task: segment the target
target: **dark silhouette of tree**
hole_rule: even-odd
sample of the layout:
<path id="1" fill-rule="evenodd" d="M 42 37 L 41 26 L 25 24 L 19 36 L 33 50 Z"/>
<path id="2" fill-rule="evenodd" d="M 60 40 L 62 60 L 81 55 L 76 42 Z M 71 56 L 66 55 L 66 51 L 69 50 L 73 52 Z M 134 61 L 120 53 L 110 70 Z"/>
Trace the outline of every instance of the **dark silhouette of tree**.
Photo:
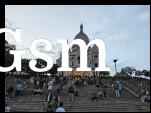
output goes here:
<path id="1" fill-rule="evenodd" d="M 131 76 L 134 71 L 136 71 L 136 69 L 132 67 L 128 67 L 130 66 L 123 68 L 122 67 L 120 74 L 126 74 L 127 76 Z"/>
<path id="2" fill-rule="evenodd" d="M 143 70 L 142 72 L 142 76 L 143 75 L 147 77 L 150 77 L 150 71 L 148 70 Z"/>
<path id="3" fill-rule="evenodd" d="M 22 63 L 21 61 L 22 65 L 21 63 L 22 67 L 22 72 L 24 72 L 29 74 L 31 72 L 29 67 L 29 63 L 30 59 L 22 59 Z"/>
<path id="4" fill-rule="evenodd" d="M 9 42 L 5 40 L 5 67 L 7 67 L 11 66 L 14 60 L 14 55 L 13 55 L 9 53 L 11 49 L 12 50 L 16 50 L 16 46 L 8 43 Z"/>
<path id="5" fill-rule="evenodd" d="M 144 70 L 140 71 L 142 70 L 137 70 L 133 67 L 128 67 L 130 66 L 123 68 L 122 67 L 120 74 L 122 76 L 131 76 L 135 71 L 135 76 L 142 76 L 143 75 L 147 77 L 150 77 L 150 70 Z"/>

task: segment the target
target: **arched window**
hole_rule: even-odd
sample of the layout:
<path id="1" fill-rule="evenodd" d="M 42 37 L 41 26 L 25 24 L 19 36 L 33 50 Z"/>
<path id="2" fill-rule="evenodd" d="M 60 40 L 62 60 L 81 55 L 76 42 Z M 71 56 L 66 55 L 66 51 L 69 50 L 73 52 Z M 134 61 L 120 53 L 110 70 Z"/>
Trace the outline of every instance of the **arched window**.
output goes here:
<path id="1" fill-rule="evenodd" d="M 72 67 L 74 65 L 72 60 Z"/>
<path id="2" fill-rule="evenodd" d="M 78 64 L 80 64 L 80 56 L 78 56 Z"/>

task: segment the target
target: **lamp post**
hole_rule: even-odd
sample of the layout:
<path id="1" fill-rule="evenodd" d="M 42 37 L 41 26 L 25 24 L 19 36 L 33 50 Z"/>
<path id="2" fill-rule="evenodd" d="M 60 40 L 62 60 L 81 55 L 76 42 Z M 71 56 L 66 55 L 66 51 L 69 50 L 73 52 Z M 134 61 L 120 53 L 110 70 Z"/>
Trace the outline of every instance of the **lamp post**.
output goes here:
<path id="1" fill-rule="evenodd" d="M 113 61 L 115 64 L 115 68 L 116 74 L 117 76 L 117 70 L 116 63 L 118 60 L 119 59 L 114 59 Z"/>

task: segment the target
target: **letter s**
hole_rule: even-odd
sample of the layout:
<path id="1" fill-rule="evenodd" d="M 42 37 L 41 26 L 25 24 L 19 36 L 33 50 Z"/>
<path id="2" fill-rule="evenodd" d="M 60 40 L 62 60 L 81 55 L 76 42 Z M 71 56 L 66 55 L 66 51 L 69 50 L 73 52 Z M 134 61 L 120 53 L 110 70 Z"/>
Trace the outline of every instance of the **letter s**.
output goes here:
<path id="1" fill-rule="evenodd" d="M 53 59 L 47 55 L 38 51 L 36 48 L 37 44 L 40 43 L 45 43 L 46 44 L 45 48 L 48 52 L 49 51 L 52 49 L 52 45 L 51 44 L 48 40 L 44 39 L 38 39 L 34 41 L 33 41 L 31 45 L 31 53 L 38 58 L 45 60 L 47 62 L 47 66 L 43 68 L 38 68 L 35 66 L 37 62 L 36 60 L 31 60 L 29 63 L 29 67 L 34 71 L 38 72 L 42 72 L 47 71 L 52 68 L 53 64 Z"/>

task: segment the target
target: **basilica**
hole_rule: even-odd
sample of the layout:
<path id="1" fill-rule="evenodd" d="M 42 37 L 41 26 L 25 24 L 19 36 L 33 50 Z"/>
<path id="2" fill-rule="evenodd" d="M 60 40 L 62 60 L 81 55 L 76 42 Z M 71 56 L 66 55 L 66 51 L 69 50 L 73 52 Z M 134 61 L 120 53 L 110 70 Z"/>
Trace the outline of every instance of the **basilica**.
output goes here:
<path id="1" fill-rule="evenodd" d="M 98 47 L 95 45 L 92 46 L 88 48 L 87 55 L 88 55 L 87 60 L 88 67 L 89 67 L 93 70 L 90 72 L 78 72 L 77 73 L 76 68 L 80 67 L 80 50 L 79 46 L 75 45 L 74 44 L 71 50 L 69 50 L 69 67 L 73 68 L 73 71 L 71 72 L 61 72 L 65 74 L 65 75 L 72 76 L 70 75 L 75 76 L 99 76 L 103 74 L 99 72 L 94 72 L 95 68 L 98 67 L 99 56 Z M 84 33 L 83 26 L 81 23 L 80 28 L 80 32 L 75 36 L 74 40 L 77 39 L 83 39 L 81 40 L 85 41 L 86 44 L 88 44 L 90 40 L 89 40 L 88 36 Z M 56 60 L 57 65 L 60 66 L 61 66 L 62 59 L 61 58 L 61 53 L 59 59 Z"/>

